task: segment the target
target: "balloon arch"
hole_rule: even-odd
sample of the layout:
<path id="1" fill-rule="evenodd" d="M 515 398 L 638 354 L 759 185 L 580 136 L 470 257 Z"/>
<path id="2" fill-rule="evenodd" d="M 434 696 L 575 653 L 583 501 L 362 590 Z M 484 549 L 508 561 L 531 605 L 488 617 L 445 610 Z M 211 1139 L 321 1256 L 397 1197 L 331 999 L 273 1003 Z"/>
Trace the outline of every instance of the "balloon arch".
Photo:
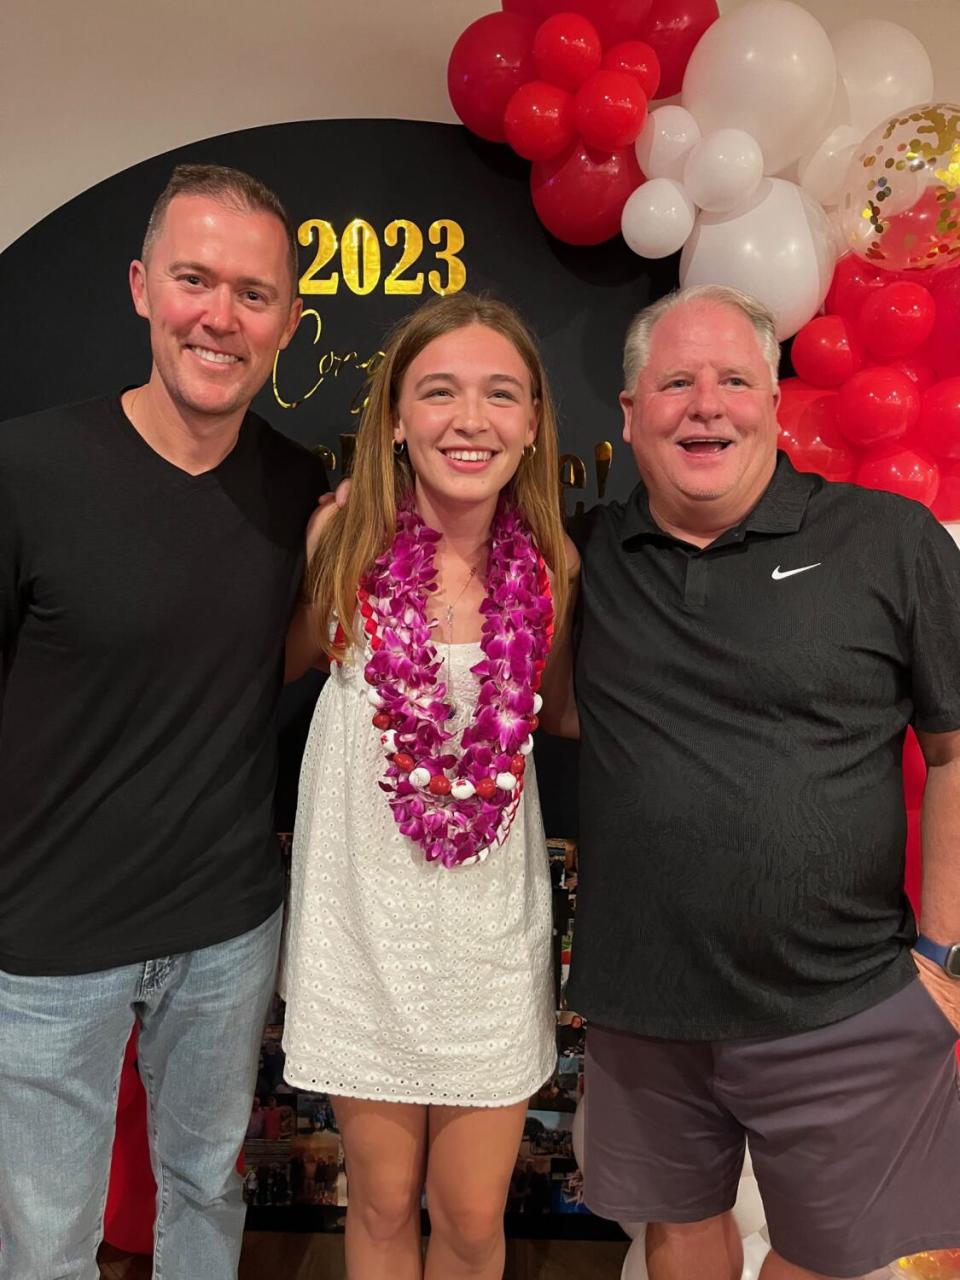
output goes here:
<path id="1" fill-rule="evenodd" d="M 503 0 L 503 10 L 478 18 L 458 38 L 447 65 L 450 100 L 469 130 L 530 160 L 530 189 L 535 212 L 551 235 L 573 245 L 596 245 L 621 234 L 631 250 L 649 260 L 679 252 L 679 284 L 729 283 L 761 299 L 774 311 L 781 340 L 795 335 L 793 361 L 797 377 L 783 381 L 780 415 L 783 446 L 799 468 L 916 498 L 946 522 L 960 517 L 960 105 L 931 102 L 934 73 L 921 41 L 893 21 L 855 20 L 830 37 L 813 15 L 791 0 L 750 0 L 720 17 L 715 0 Z"/>

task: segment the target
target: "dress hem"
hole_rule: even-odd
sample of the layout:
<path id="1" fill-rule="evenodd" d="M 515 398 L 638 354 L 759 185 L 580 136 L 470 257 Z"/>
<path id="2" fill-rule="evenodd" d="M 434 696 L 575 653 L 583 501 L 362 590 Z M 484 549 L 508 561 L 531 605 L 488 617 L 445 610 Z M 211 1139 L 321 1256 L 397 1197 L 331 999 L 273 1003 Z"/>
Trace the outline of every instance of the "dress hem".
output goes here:
<path id="1" fill-rule="evenodd" d="M 376 1101 L 409 1105 L 434 1105 L 491 1109 L 512 1106 L 529 1099 L 553 1076 L 552 1066 L 545 1076 L 531 1088 L 506 1098 L 493 1100 L 481 1098 L 464 1099 L 441 1096 L 387 1095 L 382 1092 L 376 1093 L 359 1089 L 338 1088 L 331 1083 L 320 1081 L 309 1081 L 305 1077 L 297 1078 L 284 1073 L 284 1080 L 293 1087 L 314 1093 L 321 1093 L 336 1097 L 340 1096 L 365 1101 Z"/>

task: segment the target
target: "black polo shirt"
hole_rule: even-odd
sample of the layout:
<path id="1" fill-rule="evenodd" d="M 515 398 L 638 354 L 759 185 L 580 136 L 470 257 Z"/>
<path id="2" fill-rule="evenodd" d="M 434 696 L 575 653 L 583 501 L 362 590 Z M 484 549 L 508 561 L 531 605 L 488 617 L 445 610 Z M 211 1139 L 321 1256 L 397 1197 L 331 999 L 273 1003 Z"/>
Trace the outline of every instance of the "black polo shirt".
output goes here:
<path id="1" fill-rule="evenodd" d="M 750 516 L 702 550 L 664 533 L 653 521 L 642 484 L 627 501 L 590 512 L 582 537 L 583 568 L 576 660 L 576 686 L 581 728 L 581 873 L 568 1005 L 599 1023 L 643 1034 L 684 1039 L 782 1034 L 827 1024 L 881 1001 L 911 980 L 914 919 L 903 891 L 905 827 L 900 753 L 907 724 L 935 733 L 960 728 L 960 551 L 924 507 L 905 499 L 796 472 L 781 453 L 770 485 Z"/>

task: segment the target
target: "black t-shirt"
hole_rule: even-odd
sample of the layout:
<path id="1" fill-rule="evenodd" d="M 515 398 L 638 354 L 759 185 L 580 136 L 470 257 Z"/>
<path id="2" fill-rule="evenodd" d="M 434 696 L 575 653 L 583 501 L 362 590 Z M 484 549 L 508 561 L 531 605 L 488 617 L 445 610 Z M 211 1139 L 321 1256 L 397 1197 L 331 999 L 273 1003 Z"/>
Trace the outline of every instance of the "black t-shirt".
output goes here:
<path id="1" fill-rule="evenodd" d="M 651 1036 L 688 1039 L 777 1035 L 827 1024 L 880 1001 L 909 981 L 915 925 L 903 888 L 905 827 L 900 753 L 907 724 L 933 733 L 960 729 L 960 552 L 926 509 L 907 500 L 797 473 L 782 454 L 770 486 L 750 516 L 702 550 L 671 537 L 653 523 L 642 485 L 627 502 L 596 509 L 585 528 L 576 681 L 581 731 L 581 829 L 577 927 L 567 1002 L 601 1024 Z"/>
<path id="2" fill-rule="evenodd" d="M 33 415 L 0 426 L 0 634 L 3 668 L 0 732 L 0 968 L 25 975 L 88 972 L 203 947 L 256 927 L 279 905 L 283 888 L 271 820 L 276 761 L 275 715 L 281 683 L 284 634 L 302 577 L 304 525 L 326 483 L 320 462 L 251 413 L 245 417 L 235 448 L 214 470 L 192 477 L 154 452 L 127 420 L 116 397 Z"/>

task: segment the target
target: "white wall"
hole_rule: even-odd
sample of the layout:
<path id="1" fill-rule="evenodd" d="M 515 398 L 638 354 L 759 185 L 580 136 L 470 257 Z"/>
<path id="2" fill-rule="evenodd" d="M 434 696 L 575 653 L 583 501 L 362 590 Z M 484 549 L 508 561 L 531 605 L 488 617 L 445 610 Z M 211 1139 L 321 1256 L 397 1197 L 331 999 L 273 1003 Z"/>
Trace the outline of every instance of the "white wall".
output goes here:
<path id="1" fill-rule="evenodd" d="M 0 250 L 50 211 L 98 181 L 145 158 L 189 142 L 256 125 L 309 118 L 372 117 L 453 120 L 445 88 L 446 60 L 456 36 L 472 19 L 496 7 L 496 0 L 2 0 L 0 15 Z M 859 17 L 890 17 L 915 31 L 931 54 L 937 77 L 936 98 L 960 100 L 960 0 L 802 0 L 830 30 Z M 725 10 L 741 0 L 719 0 Z"/>

